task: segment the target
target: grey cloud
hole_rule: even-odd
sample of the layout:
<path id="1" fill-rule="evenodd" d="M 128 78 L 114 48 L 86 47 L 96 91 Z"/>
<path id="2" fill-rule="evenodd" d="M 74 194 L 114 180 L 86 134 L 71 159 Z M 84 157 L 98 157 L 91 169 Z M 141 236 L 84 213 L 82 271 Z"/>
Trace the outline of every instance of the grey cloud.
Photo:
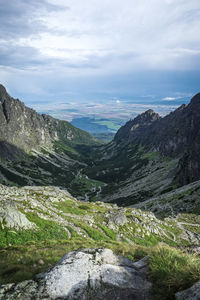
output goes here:
<path id="1" fill-rule="evenodd" d="M 188 75 L 178 78 L 174 71 L 186 72 L 190 70 L 198 71 L 200 67 L 200 42 L 199 33 L 200 19 L 199 0 L 172 0 L 168 1 L 150 0 L 146 1 L 128 0 L 125 5 L 122 0 L 92 0 L 0 0 L 0 71 L 1 79 L 6 83 L 12 82 L 16 89 L 23 89 L 33 93 L 43 95 L 44 91 L 50 90 L 47 96 L 56 95 L 65 89 L 65 93 L 78 94 L 77 98 L 82 98 L 85 92 L 85 99 L 88 100 L 88 90 L 92 91 L 92 96 L 100 97 L 103 90 L 106 94 L 104 98 L 113 93 L 118 96 L 130 95 L 137 90 L 150 94 L 155 81 L 155 94 L 160 93 L 160 90 L 166 90 L 165 80 L 169 83 L 167 88 L 170 92 L 161 97 L 172 95 L 176 91 L 174 82 L 179 82 L 178 90 L 184 90 L 186 85 L 188 92 L 197 90 L 195 86 L 199 87 L 199 74 Z M 70 9 L 60 5 L 59 3 L 70 4 Z M 155 78 L 153 73 L 156 69 L 159 75 Z M 163 77 L 162 70 L 165 70 L 167 79 Z M 167 70 L 173 71 L 169 76 Z M 174 74 L 173 81 L 169 81 Z"/>
<path id="2" fill-rule="evenodd" d="M 11 38 L 17 37 L 21 37 L 41 32 L 46 30 L 45 24 L 41 22 L 38 18 L 40 14 L 49 12 L 54 11 L 66 10 L 68 8 L 51 4 L 46 1 L 36 0 L 32 1 L 22 0 L 14 0 L 10 1 L 4 0 L 0 0 L 0 38 L 7 40 Z"/>
<path id="3" fill-rule="evenodd" d="M 22 68 L 33 65 L 38 64 L 39 60 L 41 64 L 41 59 L 37 50 L 31 47 L 21 47 L 23 46 L 16 47 L 0 46 L 0 54 L 1 52 L 0 59 L 0 65 L 3 66 L 17 67 Z"/>

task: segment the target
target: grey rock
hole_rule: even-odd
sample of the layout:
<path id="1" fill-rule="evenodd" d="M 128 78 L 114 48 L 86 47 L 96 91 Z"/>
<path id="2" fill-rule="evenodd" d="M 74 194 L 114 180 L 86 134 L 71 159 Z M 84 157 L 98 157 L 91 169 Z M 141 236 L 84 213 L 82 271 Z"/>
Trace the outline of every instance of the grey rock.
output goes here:
<path id="1" fill-rule="evenodd" d="M 49 296 L 45 293 L 44 288 L 43 286 L 39 287 L 39 284 L 35 281 L 31 280 L 27 280 L 22 282 L 15 285 L 11 284 L 1 286 L 0 289 L 0 299 L 3 300 L 33 300 L 31 299 L 37 300 L 44 299 Z M 50 299 L 48 298 L 47 298 L 46 299 Z"/>
<path id="2" fill-rule="evenodd" d="M 21 283 L 13 285 L 5 285 L 0 287 L 0 296 L 2 300 L 13 299 L 27 300 L 28 299 L 52 299 L 85 300 L 93 299 L 102 300 L 114 300 L 121 299 L 126 300 L 130 299 L 141 300 L 148 300 L 152 299 L 152 284 L 146 280 L 139 271 L 134 268 L 134 263 L 128 259 L 116 256 L 110 249 L 86 249 L 84 250 L 74 251 L 67 254 L 58 262 L 54 268 L 38 277 L 34 280 L 25 281 Z"/>
<path id="3" fill-rule="evenodd" d="M 17 208 L 11 205 L 8 205 L 4 208 L 0 206 L 0 224 L 2 224 L 2 226 L 6 226 L 6 227 L 18 230 L 21 229 L 36 229 L 37 227 L 34 223 L 30 222 L 24 214 L 20 212 Z"/>
<path id="4" fill-rule="evenodd" d="M 176 296 L 176 300 L 200 300 L 200 281 L 196 283 L 195 283 L 192 287 L 180 292 L 176 293 L 175 298 Z"/>
<path id="5" fill-rule="evenodd" d="M 109 215 L 109 223 L 113 223 L 117 225 L 122 226 L 128 222 L 128 221 L 123 211 L 121 210 L 115 213 L 116 212 L 114 212 Z"/>
<path id="6" fill-rule="evenodd" d="M 134 119 L 129 121 L 123 126 L 119 129 L 114 138 L 114 140 L 118 142 L 119 140 L 121 143 L 121 140 L 128 142 L 132 140 L 134 138 L 133 137 L 141 135 L 152 123 L 160 119 L 160 116 L 152 110 L 150 109 L 145 112 L 139 115 L 135 118 Z"/>
<path id="7" fill-rule="evenodd" d="M 133 266 L 135 269 L 140 270 L 147 267 L 148 266 L 148 262 L 149 258 L 150 257 L 146 256 L 144 258 L 134 263 Z"/>

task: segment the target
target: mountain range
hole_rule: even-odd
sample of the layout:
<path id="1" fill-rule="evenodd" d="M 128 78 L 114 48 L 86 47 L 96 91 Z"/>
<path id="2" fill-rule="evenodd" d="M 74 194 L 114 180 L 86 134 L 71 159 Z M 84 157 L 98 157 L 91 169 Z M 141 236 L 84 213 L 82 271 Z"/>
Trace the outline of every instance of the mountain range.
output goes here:
<path id="1" fill-rule="evenodd" d="M 200 157 L 200 94 L 195 95 L 188 105 L 183 105 L 163 118 L 150 109 L 129 121 L 119 129 L 111 142 L 103 144 L 88 133 L 75 127 L 71 124 L 37 112 L 25 106 L 20 100 L 12 98 L 7 92 L 4 86 L 0 85 L 0 237 L 0 283 L 18 282 L 25 279 L 31 279 L 37 272 L 42 272 L 67 250 L 74 250 L 81 247 L 95 247 L 106 246 L 119 254 L 125 254 L 132 259 L 132 249 L 139 253 L 138 258 L 143 258 L 143 254 L 156 255 L 162 250 L 150 250 L 143 247 L 164 246 L 165 251 L 172 251 L 165 247 L 197 249 L 200 242 Z M 195 269 L 191 282 L 184 281 L 171 288 L 167 280 L 164 291 L 154 277 L 150 260 L 150 270 L 153 283 L 157 290 L 158 299 L 173 299 L 175 292 L 188 287 L 197 280 L 196 274 L 200 268 L 200 262 L 195 263 L 199 268 Z M 14 287 L 7 285 L 0 289 L 1 299 L 21 299 L 13 291 L 21 295 L 21 284 Z M 30 255 L 35 255 L 37 260 L 30 259 Z M 183 254 L 177 254 L 178 260 Z M 87 284 L 87 289 L 92 288 Z"/>
<path id="2" fill-rule="evenodd" d="M 123 206 L 132 205 L 169 192 L 200 179 L 200 161 L 199 157 L 200 149 L 200 94 L 195 95 L 188 105 L 182 105 L 165 117 L 161 117 L 152 110 L 148 110 L 127 123 L 120 128 L 111 142 L 103 145 L 86 132 L 74 127 L 68 122 L 59 120 L 47 115 L 41 115 L 26 106 L 20 101 L 11 97 L 4 87 L 0 84 L 0 116 L 1 120 L 0 131 L 0 158 L 1 183 L 24 185 L 58 185 L 68 188 L 72 194 L 80 199 L 98 200 L 116 203 Z"/>

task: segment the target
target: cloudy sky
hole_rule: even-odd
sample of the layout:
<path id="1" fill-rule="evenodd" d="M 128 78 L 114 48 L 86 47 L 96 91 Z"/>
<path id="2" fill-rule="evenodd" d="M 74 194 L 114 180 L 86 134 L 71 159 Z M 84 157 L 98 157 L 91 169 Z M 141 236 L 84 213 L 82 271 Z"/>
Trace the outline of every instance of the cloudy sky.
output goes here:
<path id="1" fill-rule="evenodd" d="M 14 97 L 18 97 L 27 104 L 54 101 L 106 101 L 110 99 L 119 99 L 119 101 L 136 99 L 140 96 L 147 99 L 161 99 L 166 102 L 171 102 L 182 97 L 189 97 L 200 90 L 200 0 L 73 0 L 0 0 L 0 80 Z"/>

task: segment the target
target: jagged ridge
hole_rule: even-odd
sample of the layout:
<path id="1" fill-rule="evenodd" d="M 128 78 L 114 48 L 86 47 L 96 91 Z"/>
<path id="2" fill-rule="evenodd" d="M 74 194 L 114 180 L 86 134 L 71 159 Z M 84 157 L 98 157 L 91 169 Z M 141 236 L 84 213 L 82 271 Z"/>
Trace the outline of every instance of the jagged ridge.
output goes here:
<path id="1" fill-rule="evenodd" d="M 45 114 L 40 115 L 35 111 L 25 106 L 22 102 L 17 99 L 13 99 L 2 85 L 0 85 L 0 118 L 1 122 L 0 127 L 0 141 L 2 146 L 8 150 L 6 151 L 1 151 L 2 156 L 10 158 L 17 158 L 18 152 L 13 151 L 13 146 L 17 147 L 17 148 L 26 152 L 34 149 L 39 150 L 43 147 L 47 147 L 53 150 L 54 142 L 61 141 L 67 144 L 88 144 L 95 143 L 94 139 L 87 133 L 77 128 L 76 128 L 66 121 L 62 121 Z"/>

